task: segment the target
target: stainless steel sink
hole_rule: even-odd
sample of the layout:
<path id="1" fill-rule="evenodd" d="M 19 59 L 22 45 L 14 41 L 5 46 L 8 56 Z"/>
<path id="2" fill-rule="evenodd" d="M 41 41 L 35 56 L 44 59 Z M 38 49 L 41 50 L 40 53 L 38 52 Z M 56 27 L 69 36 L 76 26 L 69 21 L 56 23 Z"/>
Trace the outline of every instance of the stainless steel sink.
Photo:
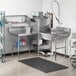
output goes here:
<path id="1" fill-rule="evenodd" d="M 52 33 L 52 36 L 55 41 L 55 39 L 58 40 L 58 39 L 61 40 L 65 38 L 68 38 L 69 37 L 71 33 L 71 29 L 69 28 L 59 27 L 55 27 L 57 28 L 53 29 L 51 33 Z"/>

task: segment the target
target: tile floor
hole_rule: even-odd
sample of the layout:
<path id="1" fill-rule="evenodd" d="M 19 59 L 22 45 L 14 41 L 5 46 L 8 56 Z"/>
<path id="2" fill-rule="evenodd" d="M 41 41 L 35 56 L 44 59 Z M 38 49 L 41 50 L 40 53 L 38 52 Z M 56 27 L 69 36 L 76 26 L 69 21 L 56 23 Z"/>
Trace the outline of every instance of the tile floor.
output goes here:
<path id="1" fill-rule="evenodd" d="M 6 62 L 5 63 L 1 63 L 0 61 L 0 76 L 76 76 L 76 69 L 72 68 L 71 64 L 70 63 L 69 58 L 66 58 L 62 56 L 57 55 L 57 59 L 55 62 L 54 55 L 49 57 L 45 57 L 40 55 L 40 57 L 41 57 L 48 60 L 61 64 L 69 67 L 70 68 L 58 71 L 47 73 L 45 73 L 36 69 L 26 65 L 19 62 L 18 63 L 18 59 L 17 55 L 12 56 L 14 57 L 10 56 L 6 56 Z M 31 53 L 29 57 L 29 54 L 27 53 L 23 54 L 21 54 L 20 57 L 20 59 L 24 59 L 29 58 L 36 57 L 39 56 L 35 53 Z"/>

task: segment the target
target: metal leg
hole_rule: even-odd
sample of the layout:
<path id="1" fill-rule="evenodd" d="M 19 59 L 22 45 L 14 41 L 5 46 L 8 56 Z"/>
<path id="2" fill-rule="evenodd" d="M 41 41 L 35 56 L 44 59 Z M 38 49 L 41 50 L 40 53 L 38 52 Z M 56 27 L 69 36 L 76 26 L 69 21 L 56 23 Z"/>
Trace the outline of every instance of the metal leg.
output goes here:
<path id="1" fill-rule="evenodd" d="M 12 40 L 12 53 L 11 54 L 13 56 L 13 38 L 11 37 L 11 40 Z M 11 35 L 12 36 L 12 35 Z"/>
<path id="2" fill-rule="evenodd" d="M 38 57 L 39 55 L 39 33 L 38 36 L 38 48 L 37 46 L 38 50 Z"/>
<path id="3" fill-rule="evenodd" d="M 6 60 L 5 59 L 5 40 L 4 43 L 4 58 L 2 60 L 3 64 Z M 4 38 L 5 38 L 5 37 L 4 36 Z"/>
<path id="4" fill-rule="evenodd" d="M 68 39 L 66 39 L 65 42 L 65 59 L 67 54 L 68 48 Z"/>
<path id="5" fill-rule="evenodd" d="M 4 63 L 6 61 L 5 58 L 6 58 L 5 55 L 5 25 L 4 28 L 4 58 L 2 62 Z M 4 17 L 5 17 L 5 13 L 4 12 Z M 4 19 L 5 19 L 5 18 L 4 18 Z"/>
<path id="6" fill-rule="evenodd" d="M 55 61 L 56 59 L 56 41 L 55 43 Z"/>
<path id="7" fill-rule="evenodd" d="M 2 58 L 2 48 L 0 51 L 1 52 L 0 57 L 1 60 Z"/>
<path id="8" fill-rule="evenodd" d="M 27 45 L 28 43 L 29 53 L 29 57 L 30 55 L 30 50 L 31 52 L 29 45 L 30 47 L 29 42 L 29 38 L 27 38 L 28 40 L 26 41 L 28 41 Z"/>
<path id="9" fill-rule="evenodd" d="M 18 60 L 19 58 L 19 35 L 18 37 Z"/>
<path id="10" fill-rule="evenodd" d="M 69 59 L 70 57 L 70 63 L 71 61 L 71 38 L 70 41 L 70 54 Z"/>
<path id="11" fill-rule="evenodd" d="M 30 57 L 30 53 L 31 51 L 29 46 L 29 48 L 29 55 Z"/>
<path id="12" fill-rule="evenodd" d="M 66 57 L 66 43 L 67 41 L 65 39 L 65 59 Z"/>
<path id="13" fill-rule="evenodd" d="M 68 38 L 67 40 L 67 54 L 68 52 Z"/>
<path id="14" fill-rule="evenodd" d="M 53 56 L 52 45 L 52 40 L 51 42 L 51 50 Z"/>
<path id="15" fill-rule="evenodd" d="M 38 47 L 38 57 L 39 55 L 39 45 Z"/>
<path id="16" fill-rule="evenodd" d="M 2 50 L 0 50 L 1 54 L 0 55 L 0 60 L 2 57 Z"/>
<path id="17" fill-rule="evenodd" d="M 52 46 L 52 41 L 51 39 L 49 46 L 51 55 L 53 55 Z"/>

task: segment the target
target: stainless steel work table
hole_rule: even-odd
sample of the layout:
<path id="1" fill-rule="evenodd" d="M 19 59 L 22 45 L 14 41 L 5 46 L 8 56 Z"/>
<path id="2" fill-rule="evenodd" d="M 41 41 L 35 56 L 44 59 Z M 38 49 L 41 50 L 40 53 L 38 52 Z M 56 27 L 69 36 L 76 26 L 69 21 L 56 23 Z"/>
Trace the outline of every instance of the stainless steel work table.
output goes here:
<path id="1" fill-rule="evenodd" d="M 63 49 L 64 47 L 65 51 L 65 58 L 66 56 L 66 55 L 68 47 L 68 37 L 71 35 L 67 33 L 59 33 L 53 32 L 51 33 L 52 37 L 52 40 L 55 44 L 55 59 L 56 61 L 56 57 L 57 49 Z M 59 41 L 64 41 L 65 42 L 65 46 L 61 47 L 57 47 L 57 43 L 61 42 Z"/>
<path id="2" fill-rule="evenodd" d="M 24 33 L 12 32 L 9 33 L 12 35 L 17 36 L 18 44 L 18 48 L 17 46 L 18 52 L 18 59 L 20 55 L 20 47 L 19 43 L 20 37 L 24 37 L 27 36 L 25 37 L 29 36 L 34 35 L 39 33 L 27 33 L 29 34 Z M 30 48 L 29 50 L 29 56 L 30 54 Z M 29 44 L 29 41 L 28 39 L 28 43 Z M 28 45 L 28 47 L 30 46 Z"/>

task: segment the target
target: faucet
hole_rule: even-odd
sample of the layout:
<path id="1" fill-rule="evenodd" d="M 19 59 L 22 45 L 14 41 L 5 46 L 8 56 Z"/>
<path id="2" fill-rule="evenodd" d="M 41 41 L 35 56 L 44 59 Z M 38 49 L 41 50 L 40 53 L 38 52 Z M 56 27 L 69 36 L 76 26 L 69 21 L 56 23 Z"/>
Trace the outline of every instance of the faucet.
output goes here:
<path id="1" fill-rule="evenodd" d="M 55 14 L 55 19 L 56 19 L 59 25 L 63 23 L 60 22 L 60 5 L 58 1 L 57 0 L 53 0 L 51 4 L 51 6 L 54 16 Z M 57 17 L 53 8 L 53 3 L 56 3 L 58 6 L 58 17 Z"/>

